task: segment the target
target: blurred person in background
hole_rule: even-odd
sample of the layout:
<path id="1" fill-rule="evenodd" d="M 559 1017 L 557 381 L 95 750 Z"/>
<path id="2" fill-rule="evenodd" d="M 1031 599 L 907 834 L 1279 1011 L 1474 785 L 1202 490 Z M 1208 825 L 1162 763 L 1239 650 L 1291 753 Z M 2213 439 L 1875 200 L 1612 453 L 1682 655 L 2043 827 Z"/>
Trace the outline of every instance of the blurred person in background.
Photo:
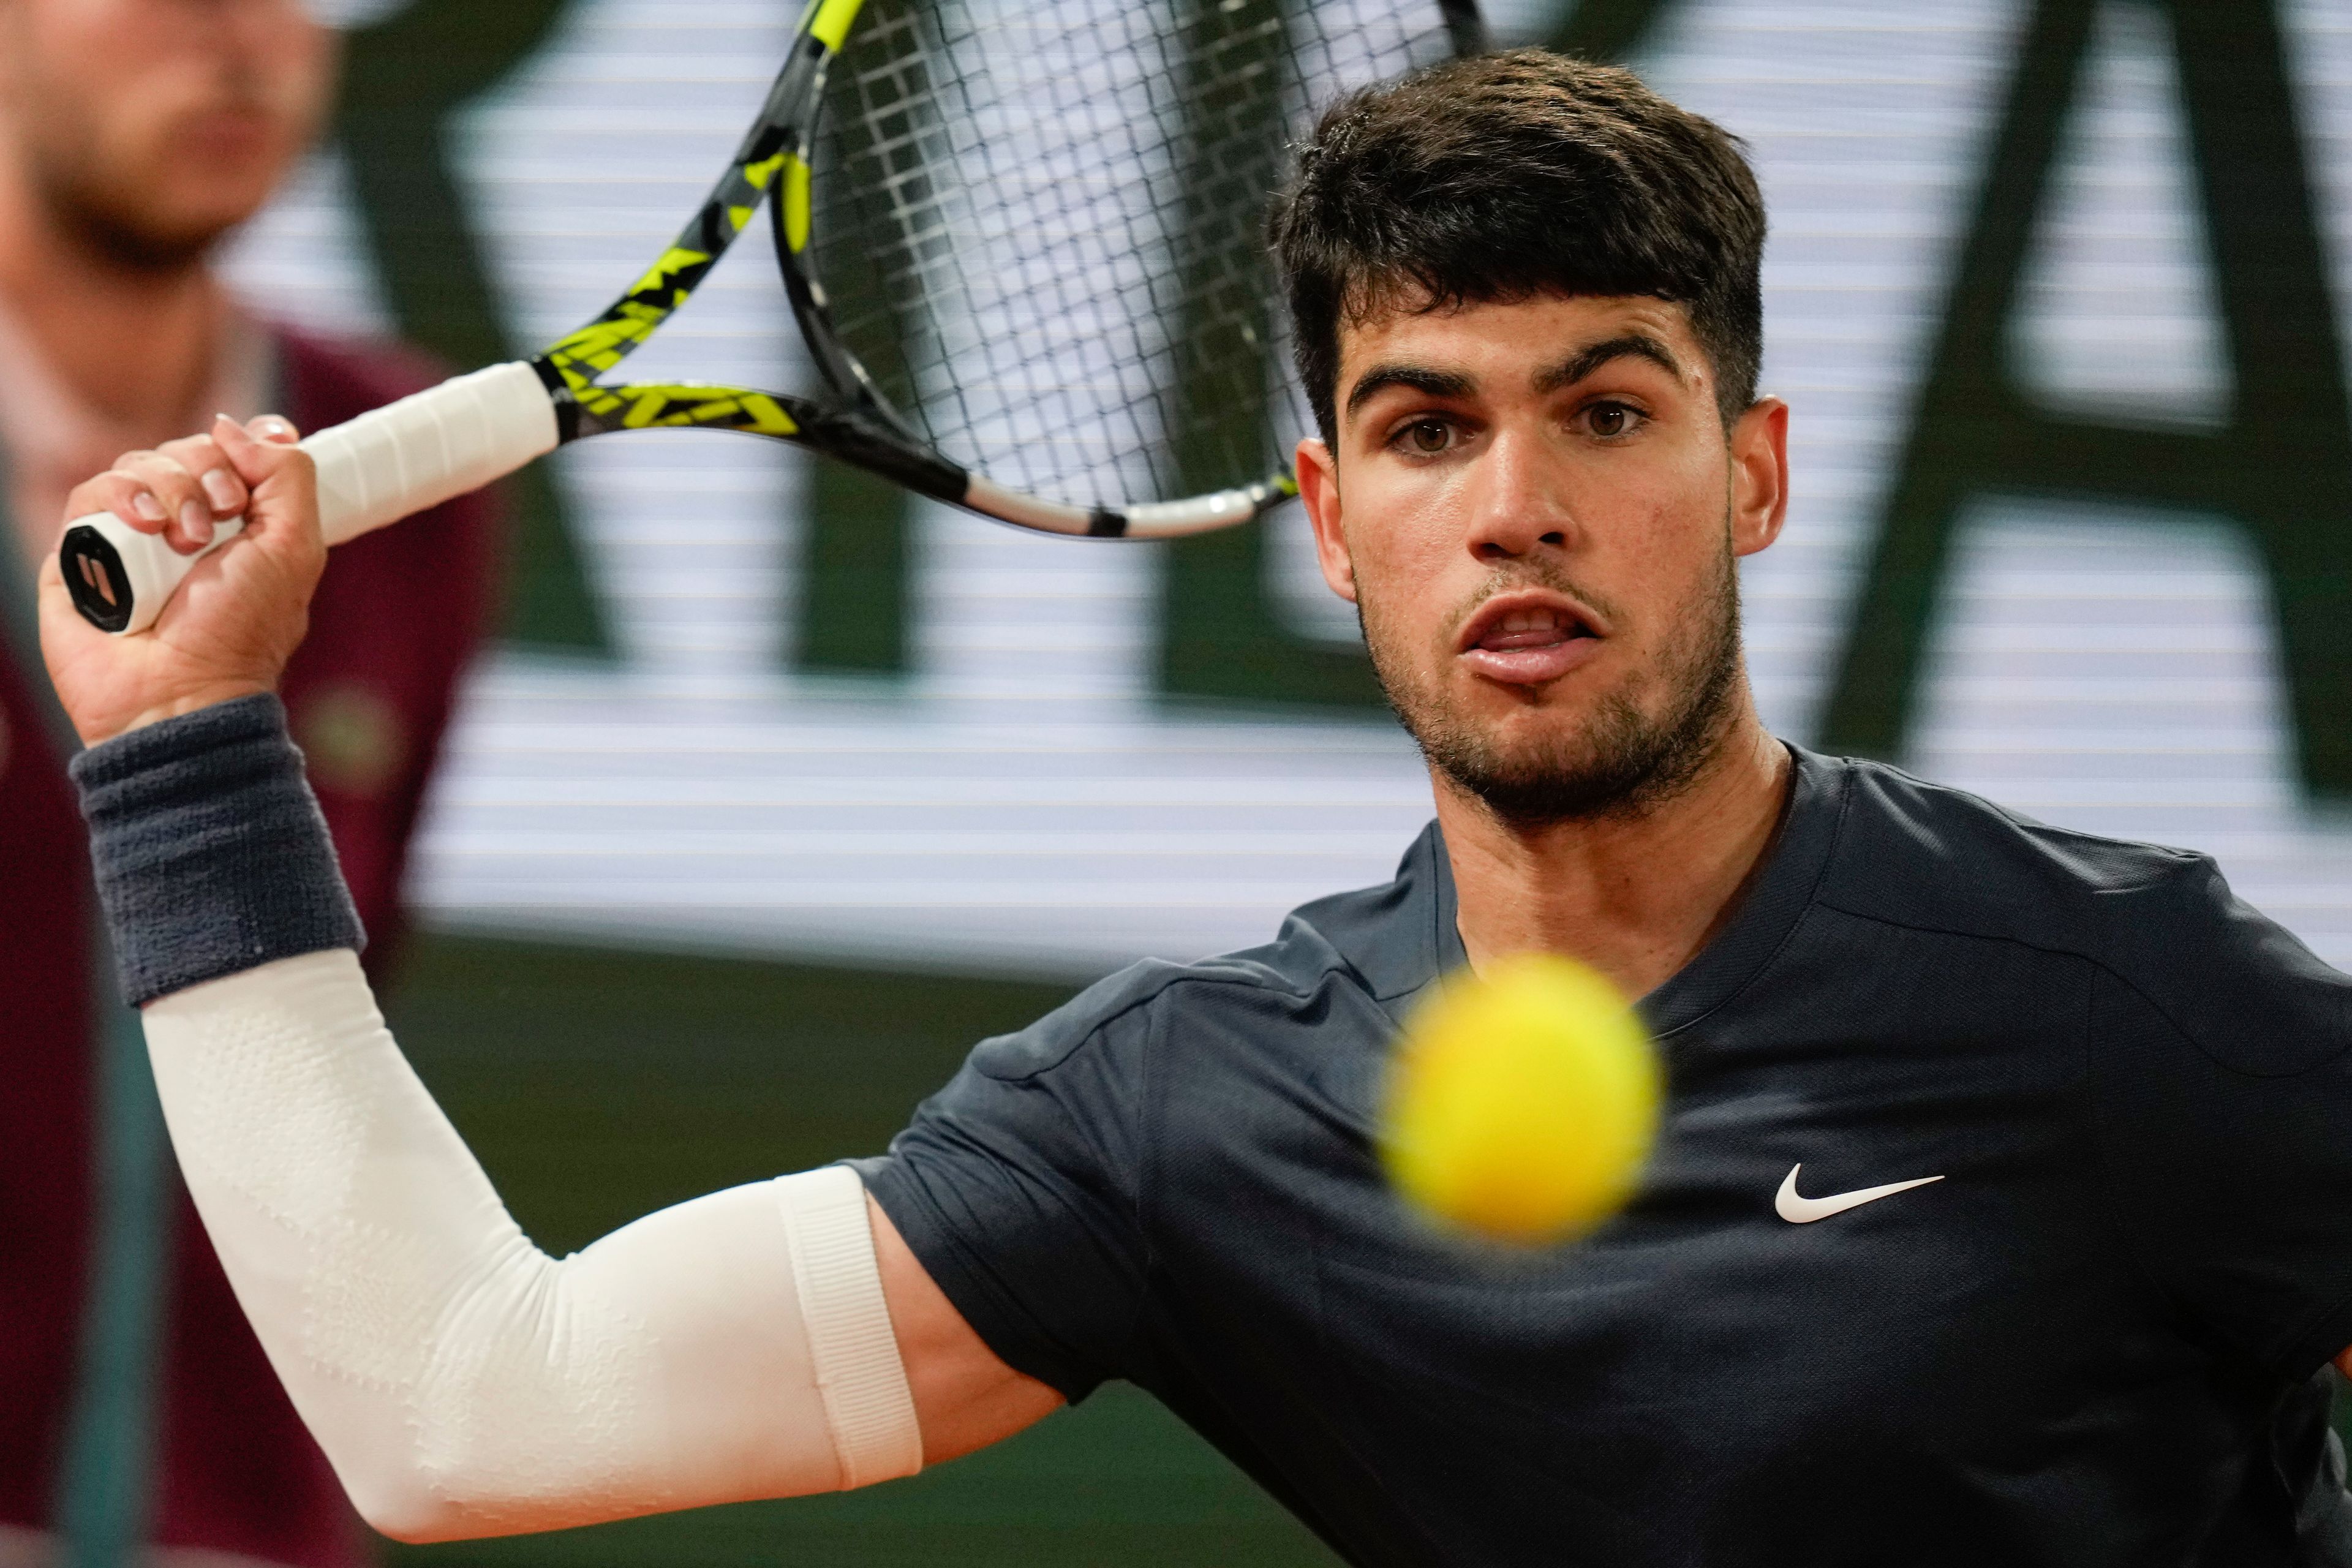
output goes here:
<path id="1" fill-rule="evenodd" d="M 82 829 L 63 770 L 76 744 L 41 676 L 33 625 L 37 566 L 58 545 L 68 489 L 125 448 L 148 447 L 225 413 L 284 412 L 307 430 L 328 426 L 439 379 L 430 364 L 387 375 L 383 362 L 247 313 L 207 267 L 221 238 L 259 209 L 320 129 L 333 83 L 337 39 L 295 0 L 0 0 L 0 1047 L 10 1092 L 0 1100 L 0 1568 L 104 1556 L 73 1533 L 75 1448 L 107 1348 L 96 1324 L 111 1239 L 100 1219 L 109 1138 L 153 1116 L 150 1086 L 108 1090 L 105 1044 L 121 1016 L 103 968 Z M 458 676 L 480 636 L 492 580 L 493 521 L 482 499 L 470 497 L 338 552 L 286 691 L 379 966 L 391 952 L 404 858 Z M 165 1160 L 152 1201 L 166 1206 L 145 1271 L 149 1353 L 131 1355 L 152 1423 L 111 1458 L 104 1484 L 130 1488 L 91 1538 L 140 1525 L 165 1562 L 184 1552 L 320 1568 L 359 1561 L 362 1537 L 331 1473 L 268 1365 Z"/>

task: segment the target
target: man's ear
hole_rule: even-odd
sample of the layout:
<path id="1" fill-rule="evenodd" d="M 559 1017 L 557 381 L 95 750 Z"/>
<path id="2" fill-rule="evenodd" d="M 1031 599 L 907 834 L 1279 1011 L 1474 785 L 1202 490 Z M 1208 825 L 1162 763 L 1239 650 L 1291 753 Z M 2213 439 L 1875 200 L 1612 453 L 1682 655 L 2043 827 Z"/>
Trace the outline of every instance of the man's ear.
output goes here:
<path id="1" fill-rule="evenodd" d="M 1743 557 L 1764 550 L 1777 540 L 1784 521 L 1788 500 L 1789 471 L 1787 453 L 1788 405 L 1775 396 L 1761 397 L 1734 422 L 1728 436 L 1730 468 L 1730 521 L 1734 552 Z"/>
<path id="2" fill-rule="evenodd" d="M 1352 563 L 1341 525 L 1341 505 L 1334 459 L 1323 440 L 1311 437 L 1300 440 L 1294 455 L 1300 498 L 1313 531 L 1318 564 L 1327 584 L 1338 596 L 1352 604 L 1357 598 Z"/>

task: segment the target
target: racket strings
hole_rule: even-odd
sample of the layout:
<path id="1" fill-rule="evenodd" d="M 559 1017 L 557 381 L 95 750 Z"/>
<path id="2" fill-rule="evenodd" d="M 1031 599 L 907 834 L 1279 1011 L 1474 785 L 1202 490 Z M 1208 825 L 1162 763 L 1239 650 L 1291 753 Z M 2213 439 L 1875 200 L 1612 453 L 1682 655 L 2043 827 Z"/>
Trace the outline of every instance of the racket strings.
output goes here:
<path id="1" fill-rule="evenodd" d="M 940 271 L 951 264 L 956 234 L 939 190 L 940 172 L 953 165 L 940 118 L 940 98 L 932 78 L 933 56 L 919 36 L 920 12 L 911 5 L 868 5 L 852 58 L 835 62 L 829 92 L 826 145 L 814 189 L 820 206 L 814 230 L 819 240 L 817 270 L 835 325 L 886 398 L 923 428 L 918 367 L 938 361 L 923 302 L 948 286 Z"/>
<path id="2" fill-rule="evenodd" d="M 1313 112 L 1339 92 L 1450 54 L 1441 7 L 1429 0 L 1183 0 L 1147 5 L 1104 0 L 871 0 L 834 72 L 818 166 L 814 270 L 827 290 L 837 331 L 894 403 L 944 455 L 1003 484 L 1071 504 L 1122 504 L 1255 483 L 1280 467 L 1306 416 L 1290 382 L 1264 231 L 1267 200 Z"/>

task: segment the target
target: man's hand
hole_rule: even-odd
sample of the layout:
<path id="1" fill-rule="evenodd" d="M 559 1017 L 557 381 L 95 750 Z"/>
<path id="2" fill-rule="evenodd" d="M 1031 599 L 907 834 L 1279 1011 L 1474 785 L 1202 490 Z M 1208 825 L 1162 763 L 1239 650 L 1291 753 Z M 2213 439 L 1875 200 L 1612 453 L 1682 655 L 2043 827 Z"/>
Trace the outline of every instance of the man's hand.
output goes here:
<path id="1" fill-rule="evenodd" d="M 246 695 L 272 690 L 306 631 L 309 604 L 325 562 L 312 465 L 290 424 L 272 415 L 243 426 L 223 416 L 209 435 L 173 441 L 157 450 L 126 454 L 113 468 L 77 488 L 68 501 L 68 519 L 107 510 L 141 531 L 164 535 L 173 549 L 190 554 L 210 540 L 215 520 L 246 513 L 244 533 L 194 568 L 149 631 L 127 637 L 110 637 L 85 622 L 72 605 L 53 552 L 39 580 L 41 637 L 46 662 L 61 702 L 85 743 L 93 745 L 140 726 Z"/>

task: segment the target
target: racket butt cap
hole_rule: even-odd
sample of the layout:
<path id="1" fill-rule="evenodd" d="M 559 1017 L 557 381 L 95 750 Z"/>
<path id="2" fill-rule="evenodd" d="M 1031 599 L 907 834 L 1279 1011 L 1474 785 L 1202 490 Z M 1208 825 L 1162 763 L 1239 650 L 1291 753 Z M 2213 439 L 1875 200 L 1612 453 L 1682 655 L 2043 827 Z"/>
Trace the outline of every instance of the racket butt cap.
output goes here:
<path id="1" fill-rule="evenodd" d="M 101 630 L 117 636 L 137 633 L 152 626 L 179 584 L 198 563 L 242 531 L 242 518 L 218 521 L 213 540 L 199 552 L 183 556 L 159 535 L 143 532 L 107 512 L 79 518 L 68 526 L 60 545 L 61 571 L 70 597 L 83 618 Z"/>

